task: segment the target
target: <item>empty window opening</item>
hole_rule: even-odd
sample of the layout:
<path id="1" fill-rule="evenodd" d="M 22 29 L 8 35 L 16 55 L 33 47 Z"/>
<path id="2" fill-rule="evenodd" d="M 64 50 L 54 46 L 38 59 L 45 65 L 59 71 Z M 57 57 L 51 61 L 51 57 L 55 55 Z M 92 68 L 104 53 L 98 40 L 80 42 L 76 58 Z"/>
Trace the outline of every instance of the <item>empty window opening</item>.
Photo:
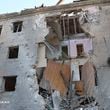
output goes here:
<path id="1" fill-rule="evenodd" d="M 82 80 L 82 69 L 83 65 L 79 65 L 79 72 L 80 80 Z"/>
<path id="2" fill-rule="evenodd" d="M 5 91 L 15 91 L 16 81 L 17 76 L 7 76 L 3 77 L 5 81 L 5 89 L 4 87 Z"/>
<path id="3" fill-rule="evenodd" d="M 2 25 L 0 25 L 0 34 L 1 36 L 2 29 Z"/>
<path id="4" fill-rule="evenodd" d="M 80 24 L 79 21 L 77 17 L 75 18 L 71 18 L 65 17 L 67 18 L 62 18 L 61 21 L 61 28 L 63 37 L 65 35 L 71 35 L 79 33 L 83 33 L 83 31 L 81 27 L 80 28 Z"/>
<path id="5" fill-rule="evenodd" d="M 19 46 L 14 46 L 16 47 L 9 47 L 9 54 L 8 58 L 11 59 L 18 58 L 18 56 Z"/>
<path id="6" fill-rule="evenodd" d="M 62 57 L 64 58 L 68 57 L 68 46 L 66 45 L 67 46 L 62 46 Z"/>
<path id="7" fill-rule="evenodd" d="M 14 34 L 16 32 L 21 32 L 22 30 L 22 26 L 23 22 L 21 21 L 17 21 L 19 22 L 14 22 L 13 25 L 13 30 Z"/>
<path id="8" fill-rule="evenodd" d="M 77 51 L 77 56 L 79 57 L 83 56 L 84 51 L 83 44 L 78 44 L 76 45 Z"/>

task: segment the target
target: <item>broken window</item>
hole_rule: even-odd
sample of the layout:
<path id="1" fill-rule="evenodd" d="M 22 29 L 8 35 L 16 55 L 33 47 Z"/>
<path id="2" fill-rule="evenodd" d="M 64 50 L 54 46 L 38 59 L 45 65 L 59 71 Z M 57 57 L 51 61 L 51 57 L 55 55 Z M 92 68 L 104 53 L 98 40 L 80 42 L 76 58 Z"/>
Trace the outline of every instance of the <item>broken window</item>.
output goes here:
<path id="1" fill-rule="evenodd" d="M 2 25 L 0 25 L 0 34 L 1 36 L 2 29 Z"/>
<path id="2" fill-rule="evenodd" d="M 63 37 L 65 35 L 71 35 L 79 33 L 83 33 L 83 30 L 81 29 L 79 21 L 77 17 L 70 17 L 66 16 L 68 17 L 63 17 L 61 20 L 61 25 L 62 33 Z"/>
<path id="3" fill-rule="evenodd" d="M 22 26 L 23 22 L 21 21 L 17 21 L 19 22 L 14 22 L 13 25 L 13 30 L 14 34 L 16 32 L 21 32 L 22 30 Z"/>
<path id="4" fill-rule="evenodd" d="M 15 91 L 16 80 L 17 76 L 7 76 L 3 77 L 5 81 L 5 89 L 4 87 L 5 91 Z"/>
<path id="5" fill-rule="evenodd" d="M 19 46 L 15 46 L 13 47 L 9 47 L 9 54 L 8 58 L 11 59 L 18 58 L 18 56 Z"/>
<path id="6" fill-rule="evenodd" d="M 63 58 L 67 58 L 68 56 L 68 46 L 66 45 L 64 46 L 62 46 L 62 56 Z"/>
<path id="7" fill-rule="evenodd" d="M 79 57 L 83 56 L 84 51 L 83 44 L 78 44 L 76 45 L 77 51 L 77 56 Z"/>

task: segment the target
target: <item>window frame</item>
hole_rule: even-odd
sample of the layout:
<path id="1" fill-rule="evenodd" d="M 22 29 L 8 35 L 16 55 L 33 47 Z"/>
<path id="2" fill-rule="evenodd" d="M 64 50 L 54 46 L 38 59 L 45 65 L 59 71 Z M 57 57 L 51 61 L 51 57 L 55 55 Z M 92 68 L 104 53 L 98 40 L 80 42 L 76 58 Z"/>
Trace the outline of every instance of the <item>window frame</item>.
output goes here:
<path id="1" fill-rule="evenodd" d="M 18 59 L 19 55 L 19 46 L 12 46 L 8 47 L 8 59 Z M 13 57 L 9 55 L 13 53 L 9 53 L 13 50 L 10 49 L 17 49 L 17 55 L 14 57 Z"/>
<path id="2" fill-rule="evenodd" d="M 3 76 L 4 84 L 4 92 L 14 92 L 16 89 L 17 76 L 17 75 L 13 76 Z M 9 86 L 6 85 L 9 80 L 12 84 L 13 81 L 15 83 L 10 86 L 8 85 Z M 10 80 L 13 79 L 12 81 Z M 12 85 L 12 89 L 11 87 Z M 8 80 L 8 78 L 9 78 L 9 79 Z M 10 88 L 7 88 L 8 87 Z"/>
<path id="3" fill-rule="evenodd" d="M 13 22 L 13 33 L 22 32 L 23 28 L 23 21 L 17 21 Z"/>
<path id="4" fill-rule="evenodd" d="M 82 43 L 78 44 L 76 44 L 77 57 L 82 57 L 84 52 L 84 44 Z M 83 51 L 79 53 L 78 46 L 80 47 L 81 44 L 82 48 L 81 46 L 82 49 L 79 49 Z"/>
<path id="5" fill-rule="evenodd" d="M 62 58 L 68 58 L 69 57 L 69 48 L 68 48 L 68 45 L 63 45 L 61 46 L 61 56 L 62 56 Z M 67 53 L 66 53 L 63 51 L 63 48 L 67 47 L 67 50 L 66 49 Z M 65 53 L 65 55 L 62 54 Z M 65 56 L 66 55 L 66 56 Z"/>

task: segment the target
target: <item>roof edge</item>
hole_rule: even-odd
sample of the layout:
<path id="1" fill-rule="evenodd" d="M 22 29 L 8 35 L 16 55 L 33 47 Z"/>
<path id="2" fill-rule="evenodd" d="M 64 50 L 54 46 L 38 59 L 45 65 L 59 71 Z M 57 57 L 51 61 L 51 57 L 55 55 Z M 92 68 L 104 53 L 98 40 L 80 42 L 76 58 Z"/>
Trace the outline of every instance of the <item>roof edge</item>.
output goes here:
<path id="1" fill-rule="evenodd" d="M 74 9 L 79 8 L 90 5 L 103 5 L 109 3 L 110 3 L 110 0 L 100 0 L 94 1 L 96 0 L 91 0 L 89 1 L 84 1 L 69 3 L 71 4 L 58 5 L 45 7 L 41 7 L 29 9 L 21 10 L 21 12 L 17 12 L 2 14 L 0 16 L 0 20 L 3 19 L 13 18 L 21 16 L 31 15 L 37 13 L 51 12 L 56 11 L 63 11 L 70 10 Z"/>

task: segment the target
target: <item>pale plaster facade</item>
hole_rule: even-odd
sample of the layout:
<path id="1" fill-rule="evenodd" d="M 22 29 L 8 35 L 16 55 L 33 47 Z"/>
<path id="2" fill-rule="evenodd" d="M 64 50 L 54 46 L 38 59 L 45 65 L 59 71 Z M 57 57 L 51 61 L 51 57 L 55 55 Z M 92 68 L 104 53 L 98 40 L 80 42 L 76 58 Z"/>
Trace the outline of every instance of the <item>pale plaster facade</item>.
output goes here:
<path id="1" fill-rule="evenodd" d="M 0 52 L 1 50 L 0 58 L 1 62 L 0 63 L 0 75 L 1 79 L 3 76 L 17 76 L 16 87 L 15 91 L 11 92 L 8 92 L 2 91 L 2 93 L 0 93 L 1 99 L 0 97 L 0 101 L 9 101 L 9 103 L 4 104 L 0 103 L 0 109 L 3 110 L 5 109 L 10 110 L 36 110 L 36 109 L 40 110 L 44 109 L 44 105 L 43 98 L 39 95 L 38 94 L 38 86 L 37 82 L 36 73 L 35 69 L 31 66 L 37 62 L 37 54 L 38 56 L 37 49 L 38 43 L 43 40 L 47 33 L 48 33 L 48 29 L 46 28 L 46 24 L 44 20 L 45 16 L 45 15 L 40 14 L 42 15 L 35 15 L 23 17 L 21 16 L 16 18 L 0 20 L 0 25 L 2 25 L 2 31 L 0 37 L 1 38 L 0 43 Z M 12 46 L 19 46 L 18 58 L 16 59 L 9 59 L 8 56 L 9 52 L 8 48 Z M 15 22 L 16 21 L 23 21 L 22 31 L 20 32 L 13 33 L 13 22 Z M 42 27 L 43 32 L 41 31 L 40 31 Z M 40 18 L 40 23 L 39 21 Z M 38 19 L 38 23 L 37 21 Z"/>

